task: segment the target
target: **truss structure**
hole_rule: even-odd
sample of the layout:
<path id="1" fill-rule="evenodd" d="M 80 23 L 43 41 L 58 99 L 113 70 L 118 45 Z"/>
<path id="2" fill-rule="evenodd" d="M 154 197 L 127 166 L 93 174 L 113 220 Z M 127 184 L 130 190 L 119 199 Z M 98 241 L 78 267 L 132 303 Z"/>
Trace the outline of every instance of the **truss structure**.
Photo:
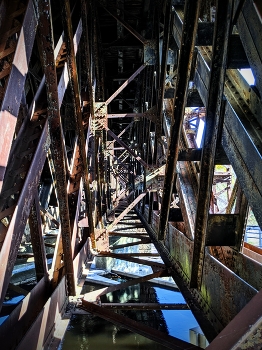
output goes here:
<path id="1" fill-rule="evenodd" d="M 172 308 L 191 309 L 210 344 L 207 349 L 261 349 L 262 293 L 262 248 L 243 242 L 250 210 L 258 228 L 262 223 L 262 156 L 262 45 L 261 2 L 253 0 L 157 0 L 76 0 L 18 0 L 10 1 L 2 0 L 0 7 L 0 233 L 0 315 L 8 316 L 0 326 L 0 339 L 5 349 L 47 349 L 52 340 L 56 326 L 70 300 L 75 300 L 85 310 L 147 336 L 173 349 L 187 349 L 189 344 L 139 325 L 89 301 L 87 295 L 77 300 L 84 263 L 95 255 L 116 257 L 151 265 L 154 272 L 140 281 L 163 275 L 171 275 L 188 303 Z M 110 243 L 110 236 L 139 238 L 139 244 L 154 243 L 164 263 L 150 263 L 142 253 L 125 255 L 114 253 Z M 14 280 L 14 268 L 17 262 L 34 261 L 34 283 L 29 287 L 18 287 Z M 19 290 L 26 297 L 9 312 L 5 303 L 10 291 Z M 243 78 L 240 69 L 252 69 L 255 81 L 251 85 Z M 129 231 L 118 232 L 117 227 L 131 214 Z"/>

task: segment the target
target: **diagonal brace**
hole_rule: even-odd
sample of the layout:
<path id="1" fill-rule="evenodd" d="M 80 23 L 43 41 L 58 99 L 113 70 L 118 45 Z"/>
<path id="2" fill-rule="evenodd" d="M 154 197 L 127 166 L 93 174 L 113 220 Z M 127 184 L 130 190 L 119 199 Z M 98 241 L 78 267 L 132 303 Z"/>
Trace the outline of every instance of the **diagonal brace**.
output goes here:
<path id="1" fill-rule="evenodd" d="M 120 220 L 122 220 L 125 215 L 132 209 L 133 209 L 136 204 L 140 202 L 142 198 L 146 195 L 147 191 L 146 191 L 142 193 L 125 209 L 116 219 L 115 219 L 111 225 L 109 225 L 107 229 L 109 230 L 113 228 Z"/>

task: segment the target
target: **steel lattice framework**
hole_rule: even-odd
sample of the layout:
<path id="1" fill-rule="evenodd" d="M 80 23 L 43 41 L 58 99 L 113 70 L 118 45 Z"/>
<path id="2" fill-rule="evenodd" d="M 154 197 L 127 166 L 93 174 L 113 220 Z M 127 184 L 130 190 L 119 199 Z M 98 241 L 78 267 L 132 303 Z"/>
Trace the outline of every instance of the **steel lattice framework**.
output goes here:
<path id="1" fill-rule="evenodd" d="M 52 341 L 55 329 L 69 301 L 87 311 L 153 339 L 173 349 L 199 348 L 161 333 L 90 302 L 90 295 L 79 296 L 84 263 L 94 255 L 115 257 L 152 266 L 153 273 L 91 295 L 94 299 L 110 291 L 165 275 L 172 276 L 188 304 L 168 306 L 177 309 L 191 309 L 209 342 L 208 349 L 260 349 L 262 340 L 262 277 L 262 249 L 243 241 L 250 209 L 258 225 L 262 228 L 262 132 L 262 8 L 259 0 L 137 0 L 27 0 L 1 1 L 0 8 L 0 235 L 0 314 L 8 316 L 0 326 L 0 339 L 5 349 L 47 349 Z M 111 236 L 139 238 L 138 244 L 154 243 L 164 263 L 149 262 L 147 253 L 127 254 L 114 253 L 109 240 Z M 18 287 L 14 280 L 15 263 L 33 258 L 35 282 L 31 288 Z M 26 297 L 9 312 L 4 302 L 9 292 L 18 290 Z M 240 73 L 242 68 L 252 68 L 255 84 L 250 86 Z M 130 231 L 118 232 L 118 225 L 129 216 Z"/>

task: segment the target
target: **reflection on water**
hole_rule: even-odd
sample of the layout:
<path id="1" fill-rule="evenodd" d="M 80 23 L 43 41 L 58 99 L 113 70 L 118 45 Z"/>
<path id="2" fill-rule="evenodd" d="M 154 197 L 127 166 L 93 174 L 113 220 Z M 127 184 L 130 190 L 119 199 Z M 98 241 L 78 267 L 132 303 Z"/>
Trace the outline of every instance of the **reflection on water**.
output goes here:
<path id="1" fill-rule="evenodd" d="M 63 342 L 60 346 L 59 350 L 95 350 L 104 349 L 108 350 L 137 349 L 163 350 L 167 348 L 144 337 L 114 325 L 100 318 L 87 315 L 73 315 L 71 320 Z"/>
<path id="2" fill-rule="evenodd" d="M 83 315 L 73 315 L 71 321 L 60 349 L 64 350 L 79 349 L 86 349 L 90 350 L 107 349 L 165 349 L 165 347 L 146 338 L 118 327 L 98 317 Z M 190 342 L 189 329 L 199 326 L 190 310 L 120 310 L 119 313 L 132 319 L 143 323 L 162 332 Z M 149 283 L 142 283 L 101 296 L 101 302 L 104 303 L 108 302 L 112 303 L 135 303 L 139 302 L 144 303 L 184 303 L 185 301 L 181 293 L 173 290 Z M 83 293 L 87 293 L 95 289 L 102 288 L 98 285 L 94 286 L 86 283 L 83 288 Z"/>
<path id="3" fill-rule="evenodd" d="M 64 339 L 59 350 L 84 349 L 92 350 L 107 349 L 167 349 L 164 346 L 137 334 L 116 326 L 109 322 L 97 317 L 89 315 L 74 315 L 72 318 Z M 143 323 L 166 334 L 176 337 L 185 341 L 190 342 L 190 334 L 189 329 L 198 327 L 198 324 L 190 310 L 118 310 L 117 312 L 136 321 Z M 107 282 L 109 286 L 114 278 L 114 284 L 122 282 L 129 279 L 128 275 L 139 276 L 143 276 L 153 272 L 151 267 L 145 265 L 122 260 L 102 257 L 104 258 L 96 258 L 91 271 L 89 283 L 85 283 L 82 292 L 84 294 L 100 288 L 107 284 Z M 177 289 L 176 285 L 172 281 L 169 285 L 173 284 L 173 288 L 147 282 L 135 285 L 101 296 L 101 303 L 185 303 L 183 296 Z M 125 253 L 152 252 L 156 251 L 152 244 L 148 244 L 117 249 L 113 252 Z M 125 244 L 129 238 L 120 238 L 115 244 Z M 96 278 L 95 284 L 90 280 Z M 97 283 L 103 283 L 103 286 L 96 284 Z M 124 280 L 121 276 L 125 275 Z M 165 279 L 161 279 L 162 283 Z"/>

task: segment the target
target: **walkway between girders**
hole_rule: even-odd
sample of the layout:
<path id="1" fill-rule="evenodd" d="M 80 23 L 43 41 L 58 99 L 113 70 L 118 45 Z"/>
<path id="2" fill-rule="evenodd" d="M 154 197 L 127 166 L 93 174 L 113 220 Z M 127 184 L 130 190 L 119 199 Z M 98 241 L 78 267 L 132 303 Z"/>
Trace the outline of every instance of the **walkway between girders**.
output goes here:
<path id="1" fill-rule="evenodd" d="M 116 224 L 109 223 L 110 231 L 106 231 L 109 239 L 109 251 L 101 251 L 96 253 L 93 263 L 97 264 L 99 269 L 106 270 L 115 273 L 128 281 L 120 283 L 114 283 L 107 279 L 97 275 L 97 281 L 94 275 L 95 270 L 90 269 L 84 281 L 99 284 L 104 284 L 104 287 L 77 297 L 76 306 L 72 313 L 80 313 L 87 312 L 98 316 L 117 325 L 139 334 L 157 342 L 168 348 L 177 349 L 200 348 L 148 326 L 144 323 L 135 321 L 126 316 L 116 313 L 120 310 L 158 310 L 162 309 L 169 310 L 188 310 L 189 308 L 186 303 L 131 303 L 102 303 L 100 297 L 103 295 L 148 281 L 165 285 L 171 286 L 174 290 L 178 291 L 176 284 L 171 281 L 167 281 L 159 278 L 169 276 L 168 272 L 165 265 L 153 245 L 143 225 L 135 212 L 134 207 L 130 208 L 130 204 L 127 198 L 120 200 L 114 212 L 115 216 L 113 220 Z M 121 269 L 121 265 L 120 261 L 126 261 L 134 264 L 132 269 Z"/>

